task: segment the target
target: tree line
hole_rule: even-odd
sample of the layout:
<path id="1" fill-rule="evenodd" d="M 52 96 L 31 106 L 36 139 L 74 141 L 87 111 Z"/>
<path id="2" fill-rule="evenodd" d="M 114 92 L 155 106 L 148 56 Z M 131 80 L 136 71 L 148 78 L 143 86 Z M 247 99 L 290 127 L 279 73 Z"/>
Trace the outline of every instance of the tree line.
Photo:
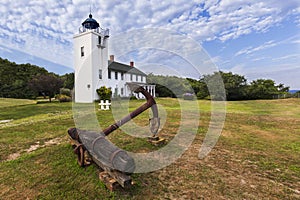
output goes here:
<path id="1" fill-rule="evenodd" d="M 226 100 L 237 100 L 264 99 L 270 99 L 277 98 L 280 96 L 290 96 L 288 87 L 281 83 L 277 84 L 272 79 L 260 79 L 254 80 L 249 83 L 246 78 L 242 75 L 219 71 L 208 75 L 204 75 L 197 80 L 189 78 L 182 78 L 174 76 L 166 76 L 150 74 L 147 77 L 147 84 L 156 84 L 156 94 L 160 97 L 182 97 L 186 94 L 192 94 L 199 99 L 205 99 Z M 0 97 L 11 98 L 17 98 L 34 99 L 39 96 L 48 96 L 50 101 L 57 94 L 61 94 L 63 99 L 69 99 L 65 96 L 70 96 L 70 90 L 72 90 L 74 85 L 74 73 L 68 73 L 62 76 L 49 72 L 45 69 L 28 63 L 26 64 L 19 64 L 0 58 Z M 294 95 L 299 96 L 299 92 Z M 223 81 L 217 81 L 221 79 Z"/>
<path id="2" fill-rule="evenodd" d="M 224 72 L 220 71 L 208 75 L 204 75 L 197 80 L 189 78 L 181 78 L 173 76 L 163 76 L 159 75 L 149 74 L 146 81 L 150 84 L 156 84 L 156 92 L 158 96 L 163 97 L 170 97 L 181 96 L 185 93 L 191 93 L 195 95 L 198 99 L 206 99 L 225 100 L 223 96 L 226 96 L 226 100 L 244 100 L 267 99 L 272 99 L 280 95 L 289 95 L 289 87 L 288 87 L 281 83 L 277 85 L 274 80 L 268 79 L 260 79 L 254 80 L 249 83 L 246 78 L 242 75 L 234 74 L 231 72 Z M 222 90 L 223 87 L 225 92 L 218 92 L 218 90 Z M 210 90 L 213 90 L 214 96 L 212 96 Z M 217 81 L 221 78 L 222 82 L 221 81 Z M 210 85 L 210 88 L 207 86 Z"/>
<path id="3" fill-rule="evenodd" d="M 60 76 L 54 73 L 49 72 L 45 69 L 35 65 L 28 64 L 17 64 L 14 62 L 10 62 L 9 60 L 0 58 L 0 97 L 9 98 L 13 98 L 34 99 L 39 96 L 43 95 L 49 97 L 50 101 L 55 94 L 59 94 L 61 88 L 66 88 L 72 91 L 74 84 L 74 73 L 68 73 L 64 75 Z"/>

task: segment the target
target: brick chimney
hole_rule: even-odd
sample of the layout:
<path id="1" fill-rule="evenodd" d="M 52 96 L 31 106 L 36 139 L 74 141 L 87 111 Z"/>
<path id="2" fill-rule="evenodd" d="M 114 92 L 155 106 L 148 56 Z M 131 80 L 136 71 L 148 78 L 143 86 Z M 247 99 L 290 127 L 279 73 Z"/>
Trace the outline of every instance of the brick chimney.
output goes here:
<path id="1" fill-rule="evenodd" d="M 110 55 L 110 61 L 113 62 L 114 62 L 114 55 Z"/>
<path id="2" fill-rule="evenodd" d="M 130 66 L 133 67 L 134 67 L 134 62 L 132 61 L 130 61 Z"/>

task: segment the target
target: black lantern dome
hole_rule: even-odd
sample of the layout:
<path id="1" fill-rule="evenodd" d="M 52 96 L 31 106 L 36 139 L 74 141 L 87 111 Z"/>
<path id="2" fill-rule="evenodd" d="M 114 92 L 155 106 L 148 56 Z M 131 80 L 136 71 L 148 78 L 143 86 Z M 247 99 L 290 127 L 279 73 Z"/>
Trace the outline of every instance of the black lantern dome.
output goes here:
<path id="1" fill-rule="evenodd" d="M 91 15 L 90 13 L 89 18 L 86 19 L 82 24 L 83 27 L 87 29 L 97 29 L 99 27 L 99 23 L 94 19 L 92 17 L 92 13 Z"/>

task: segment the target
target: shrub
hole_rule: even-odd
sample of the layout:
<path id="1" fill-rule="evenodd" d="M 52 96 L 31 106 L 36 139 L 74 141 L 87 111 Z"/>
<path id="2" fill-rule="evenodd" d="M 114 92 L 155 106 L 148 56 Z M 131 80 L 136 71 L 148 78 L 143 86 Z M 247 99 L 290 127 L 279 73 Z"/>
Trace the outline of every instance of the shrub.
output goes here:
<path id="1" fill-rule="evenodd" d="M 130 96 L 130 100 L 137 100 L 136 96 L 132 95 L 134 96 Z"/>
<path id="2" fill-rule="evenodd" d="M 103 86 L 98 89 L 96 91 L 99 96 L 100 99 L 103 100 L 110 100 L 112 95 L 112 92 L 110 88 L 105 88 L 107 87 Z"/>
<path id="3" fill-rule="evenodd" d="M 67 88 L 60 88 L 60 93 L 61 95 L 65 95 L 71 97 L 71 90 Z"/>
<path id="4" fill-rule="evenodd" d="M 58 102 L 70 102 L 72 100 L 71 97 L 63 94 L 59 94 L 59 96 L 58 94 L 56 98 L 60 101 Z"/>

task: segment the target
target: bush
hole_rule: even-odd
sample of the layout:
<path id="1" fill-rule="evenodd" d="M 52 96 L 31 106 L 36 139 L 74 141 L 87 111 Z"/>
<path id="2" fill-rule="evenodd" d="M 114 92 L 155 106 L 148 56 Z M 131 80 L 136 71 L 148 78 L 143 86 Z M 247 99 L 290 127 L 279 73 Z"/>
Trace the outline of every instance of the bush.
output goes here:
<path id="1" fill-rule="evenodd" d="M 137 100 L 136 96 L 132 95 L 134 96 L 130 96 L 130 100 Z"/>
<path id="2" fill-rule="evenodd" d="M 59 94 L 59 96 L 58 94 L 56 98 L 60 101 L 58 102 L 70 102 L 72 100 L 71 97 L 63 94 Z"/>
<path id="3" fill-rule="evenodd" d="M 60 90 L 60 94 L 63 95 L 65 95 L 71 97 L 71 90 L 67 88 L 61 88 Z"/>
<path id="4" fill-rule="evenodd" d="M 112 92 L 110 88 L 105 88 L 107 87 L 103 86 L 98 89 L 96 91 L 99 96 L 100 99 L 103 100 L 110 100 L 112 95 Z"/>

